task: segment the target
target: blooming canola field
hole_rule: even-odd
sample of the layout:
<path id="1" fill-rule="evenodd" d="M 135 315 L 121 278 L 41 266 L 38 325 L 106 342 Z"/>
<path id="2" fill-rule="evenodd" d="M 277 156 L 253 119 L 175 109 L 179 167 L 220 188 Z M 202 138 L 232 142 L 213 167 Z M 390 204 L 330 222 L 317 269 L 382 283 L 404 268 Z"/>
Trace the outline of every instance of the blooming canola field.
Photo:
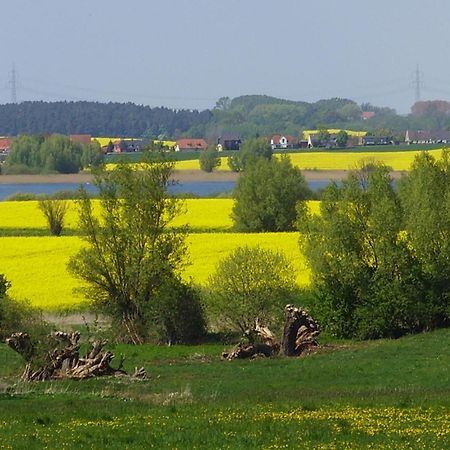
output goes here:
<path id="1" fill-rule="evenodd" d="M 52 310 L 80 305 L 86 300 L 75 290 L 82 285 L 67 270 L 68 260 L 85 244 L 80 236 L 68 236 L 56 237 L 46 236 L 47 225 L 36 201 L 17 202 L 7 201 L 0 203 L 0 229 L 7 235 L 0 238 L 0 271 L 12 282 L 11 295 L 19 299 L 27 299 L 35 306 Z M 189 225 L 192 231 L 188 237 L 189 255 L 183 277 L 197 284 L 204 285 L 217 266 L 218 262 L 238 246 L 247 245 L 253 246 L 257 245 L 284 253 L 294 266 L 293 278 L 301 285 L 308 285 L 310 275 L 298 246 L 298 233 L 233 233 L 231 214 L 234 200 L 230 199 L 188 199 L 183 202 L 184 213 L 173 222 L 173 226 Z M 77 214 L 75 202 L 70 202 L 66 220 L 66 227 L 76 232 L 77 228 Z M 310 201 L 309 206 L 312 212 L 318 212 L 320 203 L 316 201 Z M 19 230 L 27 236 L 14 236 L 14 232 Z M 98 202 L 94 201 L 94 207 L 98 209 Z"/>
<path id="2" fill-rule="evenodd" d="M 298 167 L 303 170 L 345 170 L 354 169 L 360 161 L 365 160 L 382 162 L 396 171 L 408 171 L 415 157 L 420 151 L 371 152 L 369 151 L 363 153 L 357 152 L 341 152 L 337 151 L 319 152 L 312 150 L 310 152 L 286 153 L 290 158 L 294 166 Z M 176 166 L 176 170 L 199 170 L 199 160 L 188 160 L 186 161 L 177 161 Z M 230 170 L 228 166 L 226 157 L 221 157 L 221 164 L 218 169 L 220 171 L 226 171 Z M 441 157 L 442 149 L 428 150 L 427 152 L 437 158 Z"/>
<path id="3" fill-rule="evenodd" d="M 82 304 L 85 300 L 79 292 L 74 292 L 74 288 L 81 287 L 81 283 L 72 276 L 67 269 L 68 260 L 85 244 L 81 238 L 76 236 L 54 237 L 36 237 L 0 237 L 0 269 L 12 283 L 11 296 L 20 299 L 28 299 L 33 306 L 51 310 L 71 307 Z M 240 245 L 256 245 L 283 252 L 293 264 L 294 268 L 293 276 L 300 285 L 307 285 L 309 281 L 309 273 L 298 247 L 298 233 L 199 233 L 191 234 L 188 239 L 189 255 L 187 259 L 189 263 L 182 277 L 197 284 L 205 284 L 220 260 Z"/>

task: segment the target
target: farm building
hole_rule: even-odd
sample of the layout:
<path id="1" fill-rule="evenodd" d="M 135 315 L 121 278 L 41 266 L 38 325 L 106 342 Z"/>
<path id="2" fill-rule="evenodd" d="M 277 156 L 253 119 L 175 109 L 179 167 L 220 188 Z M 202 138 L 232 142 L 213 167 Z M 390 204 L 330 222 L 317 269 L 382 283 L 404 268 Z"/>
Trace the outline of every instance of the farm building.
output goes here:
<path id="1" fill-rule="evenodd" d="M 206 150 L 208 143 L 203 139 L 180 139 L 176 141 L 175 150 L 176 151 L 183 151 L 202 150 Z"/>

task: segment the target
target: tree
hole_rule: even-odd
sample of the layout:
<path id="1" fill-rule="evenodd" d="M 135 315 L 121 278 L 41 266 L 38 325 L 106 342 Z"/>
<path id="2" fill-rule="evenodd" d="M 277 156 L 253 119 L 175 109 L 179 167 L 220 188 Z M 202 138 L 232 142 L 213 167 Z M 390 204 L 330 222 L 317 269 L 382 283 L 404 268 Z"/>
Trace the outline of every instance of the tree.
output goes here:
<path id="1" fill-rule="evenodd" d="M 324 192 L 320 215 L 311 215 L 303 204 L 299 209 L 299 229 L 301 233 L 300 244 L 312 271 L 313 290 L 317 298 L 315 311 L 323 324 L 336 336 L 365 338 L 394 337 L 407 333 L 422 330 L 430 326 L 427 311 L 427 281 L 418 258 L 403 232 L 403 212 L 398 194 L 394 188 L 387 167 L 379 164 L 367 170 L 353 171 L 340 187 L 334 183 Z"/>
<path id="2" fill-rule="evenodd" d="M 279 159 L 268 160 L 260 159 L 248 166 L 238 179 L 234 192 L 235 202 L 232 213 L 236 229 L 243 231 L 285 231 L 294 229 L 296 214 L 296 203 L 306 199 L 310 192 L 305 180 L 300 170 L 292 165 L 288 156 L 284 155 Z"/>
<path id="3" fill-rule="evenodd" d="M 87 145 L 83 145 L 82 153 L 81 158 L 81 167 L 84 168 L 93 167 L 97 167 L 103 163 L 103 154 L 101 150 L 101 147 L 98 141 L 94 141 Z M 110 148 L 111 140 L 108 146 L 108 151 Z"/>
<path id="4" fill-rule="evenodd" d="M 41 312 L 35 308 L 32 308 L 27 302 L 20 302 L 10 297 L 8 291 L 12 285 L 5 276 L 6 275 L 0 273 L 0 340 L 4 341 L 4 339 L 12 333 L 18 330 L 26 332 L 32 332 L 40 335 L 46 326 L 42 318 Z"/>
<path id="5" fill-rule="evenodd" d="M 316 134 L 316 138 L 323 146 L 327 146 L 328 147 L 330 143 L 330 134 L 326 128 L 320 128 Z"/>
<path id="6" fill-rule="evenodd" d="M 221 163 L 221 158 L 220 160 L 219 154 L 215 146 L 209 145 L 206 150 L 201 153 L 199 160 L 201 170 L 208 172 L 212 172 L 215 168 L 219 167 Z"/>
<path id="7" fill-rule="evenodd" d="M 46 218 L 51 234 L 55 236 L 60 236 L 63 228 L 64 222 L 64 218 L 67 211 L 68 205 L 66 201 L 47 198 L 39 200 L 38 206 Z"/>
<path id="8" fill-rule="evenodd" d="M 341 130 L 337 133 L 336 138 L 336 143 L 338 147 L 346 147 L 348 139 L 348 134 L 345 130 Z"/>
<path id="9" fill-rule="evenodd" d="M 295 282 L 293 278 L 293 269 L 284 255 L 258 247 L 250 247 L 244 246 L 236 249 L 219 263 L 215 272 L 208 280 L 209 299 L 208 306 L 211 313 L 222 327 L 245 333 L 254 330 L 257 319 L 269 326 L 282 313 L 283 309 L 295 290 Z"/>
<path id="10" fill-rule="evenodd" d="M 272 149 L 269 142 L 266 138 L 252 138 L 254 139 L 249 139 L 242 144 L 239 151 L 235 155 L 228 157 L 228 164 L 231 170 L 235 172 L 240 172 L 245 170 L 250 165 L 259 159 L 271 160 L 272 156 Z"/>
<path id="11" fill-rule="evenodd" d="M 69 269 L 85 283 L 84 293 L 91 301 L 112 317 L 118 331 L 131 342 L 140 343 L 146 340 L 151 333 L 150 329 L 155 320 L 154 312 L 162 291 L 177 280 L 185 260 L 186 250 L 185 238 L 187 230 L 170 226 L 174 218 L 180 214 L 182 206 L 179 200 L 168 195 L 167 188 L 172 182 L 173 162 L 152 160 L 141 164 L 141 170 L 134 170 L 128 165 L 121 165 L 109 172 L 102 170 L 96 174 L 95 183 L 99 191 L 100 216 L 95 214 L 92 203 L 85 190 L 81 190 L 81 199 L 79 203 L 80 229 L 88 245 L 70 260 Z"/>
<path id="12" fill-rule="evenodd" d="M 436 325 L 443 325 L 448 319 L 450 311 L 450 156 L 450 150 L 444 150 L 441 159 L 437 160 L 426 152 L 419 154 L 415 159 L 408 175 L 400 181 L 400 191 L 405 217 L 405 230 L 410 244 L 414 249 L 429 280 L 432 295 L 429 299 L 427 311 L 430 322 Z"/>

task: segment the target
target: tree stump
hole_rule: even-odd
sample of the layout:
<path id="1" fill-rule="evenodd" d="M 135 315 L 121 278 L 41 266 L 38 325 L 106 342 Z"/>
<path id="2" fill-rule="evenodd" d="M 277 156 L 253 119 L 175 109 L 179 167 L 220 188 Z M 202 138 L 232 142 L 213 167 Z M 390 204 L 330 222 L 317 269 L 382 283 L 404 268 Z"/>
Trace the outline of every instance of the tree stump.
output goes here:
<path id="1" fill-rule="evenodd" d="M 285 323 L 283 335 L 282 349 L 284 356 L 298 356 L 306 350 L 318 346 L 317 336 L 320 334 L 320 328 L 318 323 L 310 316 L 306 310 L 290 305 L 286 305 L 285 310 Z"/>
<path id="2" fill-rule="evenodd" d="M 281 349 L 284 356 L 298 356 L 313 347 L 318 347 L 317 337 L 320 333 L 320 329 L 318 323 L 310 316 L 306 310 L 290 305 L 286 305 L 285 310 L 285 321 L 282 344 L 281 346 L 275 336 L 269 328 L 263 325 L 257 320 L 254 328 L 245 333 L 246 342 L 241 342 L 234 347 L 231 351 L 222 353 L 222 357 L 227 360 L 238 359 L 253 358 L 257 356 L 271 357 L 279 354 Z"/>
<path id="3" fill-rule="evenodd" d="M 46 343 L 40 349 L 35 346 L 27 333 L 15 333 L 6 339 L 8 346 L 23 356 L 26 362 L 26 366 L 21 377 L 23 381 L 42 381 L 65 378 L 74 379 L 83 379 L 108 375 L 123 376 L 128 374 L 122 369 L 123 361 L 122 357 L 118 368 L 112 368 L 111 363 L 115 355 L 109 351 L 103 351 L 103 347 L 107 344 L 106 340 L 94 341 L 84 356 L 80 358 L 79 347 L 80 332 L 65 333 L 60 330 L 49 335 Z M 144 368 L 136 369 L 133 378 L 146 378 L 146 373 Z"/>

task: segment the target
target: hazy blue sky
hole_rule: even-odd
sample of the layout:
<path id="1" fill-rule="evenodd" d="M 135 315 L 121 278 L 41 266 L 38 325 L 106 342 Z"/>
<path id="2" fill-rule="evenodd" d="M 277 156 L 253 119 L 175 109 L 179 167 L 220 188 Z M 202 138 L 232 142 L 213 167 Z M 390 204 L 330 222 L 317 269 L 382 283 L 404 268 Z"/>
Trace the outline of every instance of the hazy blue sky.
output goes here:
<path id="1" fill-rule="evenodd" d="M 351 98 L 360 103 L 369 101 L 377 105 L 395 107 L 400 113 L 408 112 L 414 100 L 413 75 L 418 63 L 423 75 L 422 99 L 450 99 L 450 0 L 445 0 L 96 0 L 0 0 L 1 38 L 0 104 L 11 100 L 8 82 L 14 61 L 18 80 L 17 99 L 127 101 L 158 106 L 204 108 L 213 106 L 219 97 L 249 94 L 264 94 L 297 100 L 314 101 L 322 98 L 339 97 Z"/>

